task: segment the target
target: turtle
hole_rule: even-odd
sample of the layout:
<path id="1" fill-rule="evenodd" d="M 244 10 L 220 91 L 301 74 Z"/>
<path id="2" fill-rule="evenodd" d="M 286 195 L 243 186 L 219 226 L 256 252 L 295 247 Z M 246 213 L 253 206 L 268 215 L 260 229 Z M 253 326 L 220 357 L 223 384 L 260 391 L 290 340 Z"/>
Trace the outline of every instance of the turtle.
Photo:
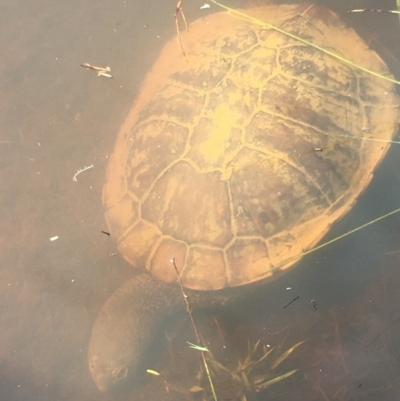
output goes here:
<path id="1" fill-rule="evenodd" d="M 169 315 L 185 309 L 182 289 L 194 307 L 223 304 L 279 277 L 299 262 L 302 254 L 316 245 L 335 222 L 349 211 L 370 181 L 376 168 L 385 155 L 396 132 L 399 104 L 391 74 L 385 63 L 352 28 L 346 27 L 337 14 L 323 7 L 305 3 L 301 4 L 274 5 L 245 9 L 234 15 L 228 11 L 218 12 L 192 22 L 187 31 L 181 33 L 186 59 L 175 37 L 167 43 L 144 80 L 140 92 L 119 131 L 114 150 L 109 160 L 103 192 L 103 202 L 107 224 L 121 254 L 138 273 L 125 282 L 105 303 L 94 322 L 88 349 L 88 365 L 91 376 L 100 391 L 111 390 L 134 380 L 145 369 L 144 356 Z M 355 64 L 384 76 L 387 80 L 357 68 Z M 349 60 L 353 65 L 334 56 Z"/>

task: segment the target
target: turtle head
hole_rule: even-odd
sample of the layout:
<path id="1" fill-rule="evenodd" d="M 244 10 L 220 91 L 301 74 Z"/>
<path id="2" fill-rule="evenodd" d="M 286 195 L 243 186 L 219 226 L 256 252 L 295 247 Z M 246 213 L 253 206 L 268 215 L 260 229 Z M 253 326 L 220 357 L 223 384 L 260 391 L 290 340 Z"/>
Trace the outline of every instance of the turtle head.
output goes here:
<path id="1" fill-rule="evenodd" d="M 122 387 L 128 382 L 132 383 L 136 376 L 142 353 L 140 345 L 141 341 L 141 333 L 138 327 L 133 327 L 129 319 L 129 314 L 121 313 L 115 313 L 111 317 L 107 308 L 108 313 L 101 313 L 96 322 L 92 330 L 88 351 L 88 366 L 91 377 L 100 391 L 110 391 Z"/>
<path id="2" fill-rule="evenodd" d="M 91 377 L 100 391 L 108 391 L 123 387 L 135 386 L 140 380 L 140 372 L 145 372 L 146 354 L 149 350 L 161 325 L 168 316 L 176 310 L 184 310 L 185 306 L 179 287 L 158 281 L 146 273 L 133 278 L 121 286 L 106 302 L 101 309 L 93 326 L 88 349 L 88 365 Z"/>
<path id="3" fill-rule="evenodd" d="M 128 365 L 122 362 L 121 363 L 114 361 L 106 361 L 98 355 L 91 355 L 88 361 L 89 365 L 89 371 L 91 376 L 97 387 L 101 391 L 108 391 L 116 388 L 121 386 L 131 375 L 131 371 Z"/>

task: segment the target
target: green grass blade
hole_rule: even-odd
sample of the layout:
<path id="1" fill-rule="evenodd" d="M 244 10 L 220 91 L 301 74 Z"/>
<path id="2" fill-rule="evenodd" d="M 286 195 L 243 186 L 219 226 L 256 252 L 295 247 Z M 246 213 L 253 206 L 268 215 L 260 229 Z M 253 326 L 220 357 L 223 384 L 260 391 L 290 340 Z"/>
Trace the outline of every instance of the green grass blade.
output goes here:
<path id="1" fill-rule="evenodd" d="M 209 352 L 208 348 L 200 346 L 201 345 L 194 344 L 190 342 L 187 341 L 187 344 L 188 342 L 190 348 L 203 352 Z"/>
<path id="2" fill-rule="evenodd" d="M 259 391 L 265 389 L 271 385 L 276 383 L 292 375 L 298 371 L 298 369 L 296 369 L 270 380 L 265 382 L 265 383 L 257 385 L 257 388 Z"/>
<path id="3" fill-rule="evenodd" d="M 271 366 L 271 370 L 275 369 L 278 366 L 300 345 L 305 342 L 304 341 L 304 340 L 296 344 L 290 348 L 281 355 L 275 360 Z"/>
<path id="4" fill-rule="evenodd" d="M 294 39 L 314 48 L 328 55 L 356 68 L 369 74 L 390 82 L 400 85 L 400 81 L 394 79 L 383 75 L 376 72 L 368 69 L 349 60 L 331 51 L 306 40 L 271 24 L 262 21 L 252 17 L 244 13 L 226 6 L 220 3 L 215 0 L 210 0 L 215 4 L 226 10 L 233 15 L 267 28 L 272 29 Z"/>

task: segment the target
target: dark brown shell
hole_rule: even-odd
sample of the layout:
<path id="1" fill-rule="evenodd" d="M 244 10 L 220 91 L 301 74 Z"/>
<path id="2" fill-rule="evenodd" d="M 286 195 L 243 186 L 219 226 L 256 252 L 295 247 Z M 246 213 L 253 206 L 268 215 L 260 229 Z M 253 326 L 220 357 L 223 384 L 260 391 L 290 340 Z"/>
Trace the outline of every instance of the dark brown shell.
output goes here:
<path id="1" fill-rule="evenodd" d="M 141 92 L 120 131 L 110 162 L 103 197 L 109 229 L 117 239 L 120 252 L 132 265 L 146 269 L 162 281 L 173 282 L 177 277 L 170 259 L 174 257 L 185 287 L 206 290 L 243 285 L 263 279 L 272 278 L 298 261 L 295 257 L 314 246 L 336 220 L 345 214 L 368 184 L 377 165 L 385 154 L 393 136 L 398 115 L 398 102 L 392 83 L 371 75 L 338 60 L 315 48 L 262 25 L 224 13 L 218 13 L 196 20 L 182 36 L 187 54 L 186 61 L 175 37 L 167 44 L 146 79 Z M 391 76 L 385 64 L 352 29 L 346 28 L 333 12 L 311 5 L 303 4 L 264 7 L 243 12 L 297 35 L 370 70 Z"/>

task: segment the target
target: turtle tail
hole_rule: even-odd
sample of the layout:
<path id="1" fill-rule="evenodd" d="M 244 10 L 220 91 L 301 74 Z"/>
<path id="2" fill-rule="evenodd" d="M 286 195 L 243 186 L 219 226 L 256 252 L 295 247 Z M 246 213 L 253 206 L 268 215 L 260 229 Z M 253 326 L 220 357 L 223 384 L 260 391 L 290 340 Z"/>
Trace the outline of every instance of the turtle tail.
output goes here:
<path id="1" fill-rule="evenodd" d="M 88 361 L 90 373 L 99 390 L 103 391 L 112 389 L 135 377 L 147 351 L 154 339 L 166 317 L 180 310 L 184 310 L 185 306 L 181 291 L 177 285 L 169 284 L 159 281 L 147 274 L 140 274 L 122 285 L 106 302 L 100 311 L 92 330 L 88 352 Z"/>

